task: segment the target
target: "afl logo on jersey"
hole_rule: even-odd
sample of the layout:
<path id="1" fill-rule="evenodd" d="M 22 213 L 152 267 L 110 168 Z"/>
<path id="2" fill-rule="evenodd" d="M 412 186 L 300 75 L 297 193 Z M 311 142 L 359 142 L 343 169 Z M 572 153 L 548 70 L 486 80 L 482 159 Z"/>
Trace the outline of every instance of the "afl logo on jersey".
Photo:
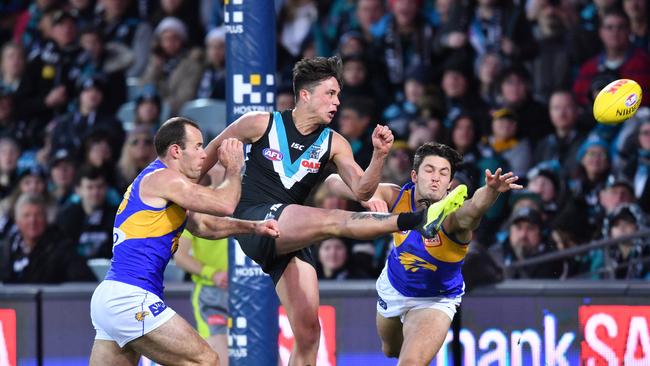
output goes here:
<path id="1" fill-rule="evenodd" d="M 442 245 L 442 243 L 440 238 L 439 233 L 436 233 L 436 236 L 432 238 L 429 239 L 423 238 L 424 239 L 424 243 L 426 247 L 436 247 Z"/>
<path id="2" fill-rule="evenodd" d="M 263 156 L 267 159 L 273 161 L 281 161 L 283 158 L 283 154 L 280 152 L 276 150 L 269 148 L 265 148 L 262 152 Z"/>

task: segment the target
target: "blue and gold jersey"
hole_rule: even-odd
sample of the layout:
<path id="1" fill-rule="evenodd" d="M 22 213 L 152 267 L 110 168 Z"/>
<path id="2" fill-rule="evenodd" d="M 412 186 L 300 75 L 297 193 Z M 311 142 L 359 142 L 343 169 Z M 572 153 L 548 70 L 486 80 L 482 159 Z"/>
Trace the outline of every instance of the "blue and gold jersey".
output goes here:
<path id="1" fill-rule="evenodd" d="M 146 204 L 140 199 L 140 184 L 144 176 L 155 171 L 167 167 L 159 160 L 155 160 L 140 173 L 128 188 L 121 203 L 118 208 L 113 229 L 113 255 L 111 267 L 104 279 L 118 281 L 137 286 L 153 293 L 163 299 L 163 272 L 173 253 L 177 250 L 179 238 L 186 224 L 186 210 L 171 201 L 163 208 L 152 207 Z"/>
<path id="2" fill-rule="evenodd" d="M 388 277 L 393 287 L 406 297 L 456 297 L 464 294 L 464 284 L 461 269 L 467 250 L 467 244 L 460 243 L 452 239 L 442 228 L 434 239 L 426 239 L 416 230 L 397 232 L 393 234 L 394 247 L 388 255 L 387 264 Z M 398 213 L 416 211 L 414 184 L 408 183 L 402 187 L 398 197 L 391 208 L 391 212 Z"/>

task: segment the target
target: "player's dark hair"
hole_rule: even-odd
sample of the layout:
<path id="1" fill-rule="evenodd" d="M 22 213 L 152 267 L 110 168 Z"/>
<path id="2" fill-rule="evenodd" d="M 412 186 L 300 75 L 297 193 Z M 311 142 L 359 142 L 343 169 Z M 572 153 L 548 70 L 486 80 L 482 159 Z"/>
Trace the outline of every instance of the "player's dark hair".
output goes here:
<path id="1" fill-rule="evenodd" d="M 461 154 L 452 148 L 444 144 L 433 142 L 429 142 L 420 146 L 416 151 L 414 157 L 414 165 L 413 169 L 417 172 L 424 158 L 428 156 L 438 156 L 443 158 L 449 162 L 451 167 L 451 177 L 453 178 L 458 165 L 462 162 L 463 158 Z"/>
<path id="2" fill-rule="evenodd" d="M 343 85 L 342 80 L 342 64 L 340 58 L 337 56 L 327 58 L 323 57 L 317 57 L 309 59 L 303 59 L 296 63 L 293 69 L 293 86 L 294 94 L 297 98 L 301 89 L 305 89 L 311 92 L 318 83 L 331 77 L 335 77 L 338 82 L 340 87 Z"/>
<path id="3" fill-rule="evenodd" d="M 175 144 L 181 146 L 181 149 L 185 149 L 186 132 L 184 127 L 188 125 L 197 129 L 200 131 L 198 124 L 191 120 L 183 117 L 173 117 L 164 122 L 157 132 L 154 138 L 154 145 L 158 156 L 161 157 L 165 156 L 168 147 Z"/>

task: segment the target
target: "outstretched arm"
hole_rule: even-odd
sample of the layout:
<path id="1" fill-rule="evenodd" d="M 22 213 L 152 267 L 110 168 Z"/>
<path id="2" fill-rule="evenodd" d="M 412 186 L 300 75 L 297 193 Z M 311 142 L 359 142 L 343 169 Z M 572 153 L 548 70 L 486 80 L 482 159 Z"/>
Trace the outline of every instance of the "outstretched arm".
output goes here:
<path id="1" fill-rule="evenodd" d="M 333 160 L 343 181 L 351 190 L 356 200 L 363 201 L 369 200 L 376 190 L 380 180 L 384 163 L 392 145 L 394 137 L 388 127 L 378 125 L 373 132 L 372 139 L 374 149 L 371 161 L 365 172 L 361 169 L 354 159 L 350 145 L 343 137 L 336 133 L 334 134 L 333 147 Z"/>
<path id="2" fill-rule="evenodd" d="M 371 198 L 365 201 L 359 201 L 352 191 L 345 183 L 338 174 L 330 174 L 319 188 L 319 192 L 326 196 L 330 195 L 341 198 L 353 201 L 357 201 L 365 208 L 371 211 L 378 212 L 388 212 L 389 207 L 392 205 L 400 191 L 400 187 L 391 183 L 380 183 Z"/>
<path id="3" fill-rule="evenodd" d="M 262 235 L 276 238 L 280 235 L 278 223 L 274 220 L 257 221 L 243 220 L 227 217 L 220 217 L 204 214 L 194 212 L 190 212 L 188 216 L 188 221 L 187 228 L 193 235 L 207 239 L 214 240 L 227 237 L 235 234 L 246 233 L 253 233 L 257 235 Z"/>
<path id="4" fill-rule="evenodd" d="M 498 198 L 500 193 L 506 192 L 510 190 L 518 190 L 524 187 L 514 183 L 519 179 L 511 172 L 501 175 L 501 168 L 498 168 L 493 175 L 488 168 L 485 172 L 486 176 L 486 184 L 475 192 L 472 198 L 464 203 L 462 207 L 452 214 L 447 227 L 448 231 L 454 233 L 465 231 L 473 231 L 479 226 L 481 218 L 485 214 Z"/>

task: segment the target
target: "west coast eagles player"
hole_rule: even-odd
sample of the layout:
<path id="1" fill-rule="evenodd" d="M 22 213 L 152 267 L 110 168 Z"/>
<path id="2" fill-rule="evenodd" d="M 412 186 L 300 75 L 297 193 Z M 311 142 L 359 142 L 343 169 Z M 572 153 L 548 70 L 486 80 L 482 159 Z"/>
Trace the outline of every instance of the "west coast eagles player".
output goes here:
<path id="1" fill-rule="evenodd" d="M 244 163 L 242 143 L 234 139 L 225 140 L 218 152 L 219 160 L 226 170 L 224 182 L 218 187 L 213 189 L 196 184 L 206 157 L 200 130 L 193 121 L 176 116 L 163 124 L 155 136 L 155 146 L 158 158 L 142 171 L 128 188 L 115 217 L 113 256 L 110 270 L 94 292 L 91 302 L 91 316 L 96 335 L 90 358 L 90 365 L 137 365 L 141 354 L 160 364 L 174 364 L 219 365 L 218 356 L 190 325 L 165 304 L 163 297 L 163 272 L 169 260 L 177 248 L 178 240 L 185 226 L 195 235 L 207 238 L 219 238 L 238 233 L 252 233 L 277 237 L 279 233 L 276 221 L 249 221 L 218 217 L 232 214 L 241 194 L 241 171 Z M 193 210 L 188 218 L 187 210 Z"/>
<path id="2" fill-rule="evenodd" d="M 462 156 L 450 147 L 436 143 L 427 143 L 417 148 L 410 182 L 401 187 L 391 184 L 380 184 L 371 200 L 363 204 L 374 211 L 388 211 L 394 213 L 413 212 L 429 205 L 429 212 L 435 210 L 441 213 L 438 232 L 432 239 L 425 239 L 420 232 L 413 230 L 393 233 L 395 246 L 390 252 L 385 266 L 376 284 L 378 294 L 377 313 L 377 329 L 382 342 L 382 350 L 388 357 L 399 357 L 399 365 L 428 365 L 443 343 L 464 291 L 464 285 L 461 268 L 473 230 L 477 228 L 481 218 L 502 192 L 523 187 L 514 183 L 519 179 L 510 172 L 502 175 L 500 167 L 494 174 L 486 170 L 486 184 L 475 192 L 470 200 L 464 201 L 467 195 L 467 188 L 463 184 L 449 192 L 456 167 L 462 160 Z M 327 178 L 325 185 L 329 191 L 349 199 L 353 199 L 338 177 L 334 175 Z"/>

